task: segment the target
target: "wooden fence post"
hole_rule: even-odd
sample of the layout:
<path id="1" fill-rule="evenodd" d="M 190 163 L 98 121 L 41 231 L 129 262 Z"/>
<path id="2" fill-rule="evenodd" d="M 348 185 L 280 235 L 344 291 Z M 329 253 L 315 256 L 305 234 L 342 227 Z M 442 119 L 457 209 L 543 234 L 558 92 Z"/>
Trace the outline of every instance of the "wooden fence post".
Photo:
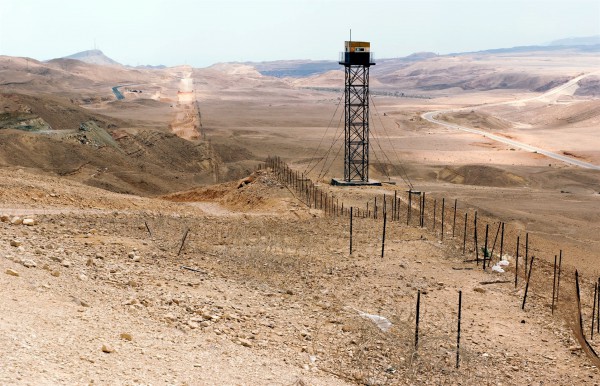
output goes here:
<path id="1" fill-rule="evenodd" d="M 407 218 L 407 225 L 408 227 L 411 218 L 412 202 L 412 192 L 409 188 L 408 195 L 408 199 Z"/>
<path id="2" fill-rule="evenodd" d="M 425 227 L 425 215 L 426 197 L 426 193 L 424 192 L 422 192 L 422 201 L 421 220 L 421 228 Z"/>
<path id="3" fill-rule="evenodd" d="M 524 310 L 525 305 L 528 292 L 529 285 L 531 276 L 533 263 L 534 259 L 534 257 L 532 254 L 531 260 L 529 264 L 529 270 L 527 278 L 524 296 L 522 304 L 522 310 Z"/>
<path id="4" fill-rule="evenodd" d="M 554 256 L 553 276 L 553 285 L 552 294 L 551 311 L 552 315 L 554 313 L 555 295 L 556 280 L 557 268 L 557 255 Z"/>
<path id="5" fill-rule="evenodd" d="M 598 283 L 595 282 L 594 285 L 594 289 L 593 308 L 591 318 L 591 334 L 590 339 L 593 339 L 594 331 L 595 318 L 596 310 L 596 301 L 598 289 Z"/>
<path id="6" fill-rule="evenodd" d="M 378 209 L 377 202 L 377 196 L 375 196 L 374 201 L 374 217 L 372 218 L 377 219 L 377 213 Z"/>
<path id="7" fill-rule="evenodd" d="M 385 210 L 383 213 L 383 228 L 382 241 L 381 258 L 385 257 L 384 256 L 385 243 L 386 229 L 387 213 Z"/>
<path id="8" fill-rule="evenodd" d="M 503 253 L 504 235 L 505 225 L 503 221 L 502 224 L 501 232 L 500 249 L 500 260 L 503 260 Z"/>
<path id="9" fill-rule="evenodd" d="M 558 308 L 559 302 L 559 297 L 560 281 L 561 275 L 562 255 L 562 250 L 560 250 L 559 253 L 558 271 L 557 278 L 556 298 L 556 308 Z"/>
<path id="10" fill-rule="evenodd" d="M 432 229 L 435 235 L 436 223 L 436 219 L 437 203 L 437 199 L 434 199 L 433 214 L 433 225 Z"/>
<path id="11" fill-rule="evenodd" d="M 462 292 L 463 291 L 459 290 L 458 311 L 458 319 L 457 334 L 457 338 L 456 359 L 456 366 L 457 370 L 459 368 L 460 348 L 461 322 L 462 299 Z"/>
<path id="12" fill-rule="evenodd" d="M 486 261 L 488 257 L 489 252 L 488 251 L 488 240 L 489 224 L 486 224 L 485 239 L 485 244 L 483 254 L 483 267 L 484 271 L 486 267 Z"/>
<path id="13" fill-rule="evenodd" d="M 442 198 L 442 202 L 441 217 L 441 240 L 445 239 L 444 238 L 444 231 L 445 207 L 445 198 Z"/>
<path id="14" fill-rule="evenodd" d="M 416 314 L 416 318 L 415 337 L 415 352 L 418 348 L 419 330 L 419 324 L 420 304 L 420 298 L 421 292 L 419 288 L 417 295 Z"/>
<path id="15" fill-rule="evenodd" d="M 457 208 L 457 199 L 455 199 L 454 203 L 454 207 L 453 224 L 452 236 L 454 239 L 455 235 L 456 222 Z"/>
<path id="16" fill-rule="evenodd" d="M 466 248 L 467 231 L 468 213 L 469 212 L 465 212 L 464 228 L 463 239 L 463 255 L 465 254 Z"/>

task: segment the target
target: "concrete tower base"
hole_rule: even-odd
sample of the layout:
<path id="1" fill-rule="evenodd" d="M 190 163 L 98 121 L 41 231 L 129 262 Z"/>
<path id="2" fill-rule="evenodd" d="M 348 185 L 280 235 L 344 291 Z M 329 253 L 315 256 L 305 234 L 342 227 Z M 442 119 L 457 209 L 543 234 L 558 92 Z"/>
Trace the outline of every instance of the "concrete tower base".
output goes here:
<path id="1" fill-rule="evenodd" d="M 331 185 L 340 186 L 366 186 L 364 185 L 373 186 L 380 186 L 383 184 L 379 181 L 374 180 L 362 181 L 346 181 L 343 179 L 337 178 L 333 178 L 331 182 Z"/>

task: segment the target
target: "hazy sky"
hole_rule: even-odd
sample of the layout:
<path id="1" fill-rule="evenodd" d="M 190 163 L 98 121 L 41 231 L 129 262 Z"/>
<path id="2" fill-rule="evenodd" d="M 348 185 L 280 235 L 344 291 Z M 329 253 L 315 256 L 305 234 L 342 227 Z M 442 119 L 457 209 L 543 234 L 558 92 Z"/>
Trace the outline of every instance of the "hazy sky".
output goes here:
<path id="1" fill-rule="evenodd" d="M 226 61 L 259 61 L 283 59 L 323 59 L 336 60 L 351 27 L 353 40 L 370 40 L 377 58 L 399 57 L 420 51 L 431 51 L 439 54 L 524 45 L 542 44 L 556 39 L 600 34 L 600 0 L 389 0 L 257 0 L 253 1 L 213 0 L 0 0 L 0 55 L 25 56 L 46 60 L 93 48 L 95 43 L 108 56 L 124 64 L 189 64 L 199 67 Z"/>

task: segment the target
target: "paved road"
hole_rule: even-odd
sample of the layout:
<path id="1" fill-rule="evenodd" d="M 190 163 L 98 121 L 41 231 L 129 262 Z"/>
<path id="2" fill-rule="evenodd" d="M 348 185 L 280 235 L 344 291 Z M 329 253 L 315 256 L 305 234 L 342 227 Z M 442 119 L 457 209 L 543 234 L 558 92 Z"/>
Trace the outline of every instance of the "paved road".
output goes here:
<path id="1" fill-rule="evenodd" d="M 455 129 L 483 136 L 499 142 L 507 144 L 515 148 L 531 152 L 538 153 L 565 163 L 588 169 L 600 170 L 600 166 L 586 162 L 578 160 L 574 158 L 542 149 L 498 135 L 482 130 L 474 129 L 443 121 L 436 118 L 439 114 L 463 110 L 466 108 L 458 108 L 460 109 L 441 110 L 429 112 L 422 114 L 422 118 L 428 121 L 448 128 Z M 523 99 L 478 106 L 476 107 L 484 107 L 495 106 L 505 104 L 511 104 L 517 102 L 524 102 L 543 99 L 545 97 L 554 95 L 572 86 L 583 78 L 592 74 L 592 73 L 581 75 L 562 85 L 550 90 L 542 95 L 530 98 Z M 465 109 L 471 109 L 474 107 L 468 107 Z"/>
<path id="2" fill-rule="evenodd" d="M 124 97 L 122 93 L 118 90 L 119 87 L 123 87 L 121 86 L 114 86 L 116 87 L 112 87 L 112 90 L 115 95 L 117 99 L 117 100 L 121 100 L 125 98 Z"/>
<path id="3" fill-rule="evenodd" d="M 146 85 L 144 84 L 121 84 L 123 85 L 119 85 L 112 87 L 112 90 L 115 95 L 117 99 L 117 100 L 121 100 L 125 99 L 125 97 L 119 89 L 121 87 L 131 86 Z"/>

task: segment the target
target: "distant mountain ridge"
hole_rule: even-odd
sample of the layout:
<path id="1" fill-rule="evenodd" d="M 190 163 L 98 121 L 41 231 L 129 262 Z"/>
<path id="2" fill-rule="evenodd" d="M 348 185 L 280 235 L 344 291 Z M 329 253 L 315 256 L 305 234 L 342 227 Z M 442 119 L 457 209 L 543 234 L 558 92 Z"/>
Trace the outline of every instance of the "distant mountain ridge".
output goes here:
<path id="1" fill-rule="evenodd" d="M 244 64 L 252 66 L 264 76 L 300 78 L 321 74 L 329 71 L 336 70 L 341 68 L 337 61 L 329 60 L 277 60 L 279 61 L 259 62 L 245 62 Z M 405 62 L 414 62 L 424 60 L 438 56 L 437 54 L 430 52 L 418 52 L 405 57 L 393 59 L 394 60 Z M 383 62 L 391 59 L 382 59 Z"/>
<path id="2" fill-rule="evenodd" d="M 100 65 L 108 65 L 121 66 L 121 64 L 112 59 L 107 56 L 100 50 L 95 49 L 79 52 L 62 58 L 67 59 L 72 59 L 81 61 L 86 63 Z"/>
<path id="3" fill-rule="evenodd" d="M 554 41 L 547 45 L 516 46 L 516 47 L 490 49 L 478 51 L 449 53 L 449 54 L 440 55 L 430 52 L 417 52 L 404 57 L 392 58 L 376 58 L 375 60 L 379 65 L 396 66 L 402 66 L 417 62 L 431 59 L 436 57 L 470 55 L 475 54 L 521 54 L 531 52 L 547 52 L 568 51 L 584 53 L 600 53 L 600 36 L 591 36 L 589 37 L 582 37 L 568 38 Z M 333 60 L 328 61 L 324 60 L 315 61 L 311 60 L 278 60 L 280 61 L 260 62 L 248 62 L 244 63 L 254 67 L 263 75 L 267 76 L 280 77 L 303 78 L 310 76 L 322 74 L 340 68 L 339 64 Z M 377 66 L 375 71 L 379 72 L 379 66 Z"/>
<path id="4" fill-rule="evenodd" d="M 521 46 L 506 48 L 493 48 L 488 50 L 464 52 L 456 52 L 445 55 L 448 56 L 469 55 L 474 54 L 511 54 L 531 52 L 541 52 L 564 51 L 570 50 L 577 52 L 600 52 L 600 43 L 598 44 L 592 44 L 566 45 L 568 44 L 560 45 L 536 46 Z"/>
<path id="5" fill-rule="evenodd" d="M 280 61 L 262 62 L 258 63 L 252 62 L 243 63 L 253 67 L 263 75 L 275 77 L 287 77 L 300 78 L 322 73 L 329 71 L 334 70 L 339 68 L 339 64 L 333 61 L 294 60 L 278 60 Z"/>
<path id="6" fill-rule="evenodd" d="M 584 37 L 572 37 L 556 40 L 547 44 L 490 49 L 470 52 L 459 52 L 440 55 L 430 52 L 417 52 L 404 57 L 388 58 L 376 58 L 377 63 L 376 72 L 381 75 L 390 71 L 395 67 L 401 68 L 417 62 L 430 60 L 437 57 L 470 55 L 475 54 L 522 54 L 530 52 L 548 52 L 565 51 L 585 53 L 600 53 L 600 35 Z M 321 74 L 340 69 L 339 63 L 335 60 L 279 60 L 275 61 L 251 62 L 240 63 L 252 67 L 258 71 L 261 75 L 280 78 L 304 78 Z M 79 52 L 62 58 L 71 59 L 97 65 L 119 66 L 123 65 L 105 55 L 102 51 L 96 49 Z M 143 69 L 163 69 L 167 66 L 139 65 L 135 67 L 125 66 L 124 67 Z"/>
<path id="7" fill-rule="evenodd" d="M 573 37 L 561 39 L 553 41 L 548 44 L 550 46 L 570 46 L 593 45 L 600 45 L 600 35 L 593 35 L 595 36 L 579 37 Z"/>

